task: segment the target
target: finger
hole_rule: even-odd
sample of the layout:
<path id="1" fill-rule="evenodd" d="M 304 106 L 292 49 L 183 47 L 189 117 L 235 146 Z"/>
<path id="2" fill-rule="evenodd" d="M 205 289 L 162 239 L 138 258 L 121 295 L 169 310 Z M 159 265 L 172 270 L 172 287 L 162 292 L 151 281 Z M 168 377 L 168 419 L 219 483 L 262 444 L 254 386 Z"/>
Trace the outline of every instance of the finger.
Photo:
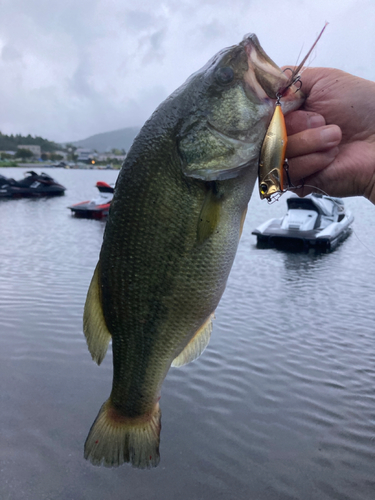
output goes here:
<path id="1" fill-rule="evenodd" d="M 334 147 L 327 151 L 323 152 L 318 152 L 294 158 L 288 159 L 289 170 L 288 170 L 290 177 L 292 183 L 297 186 L 303 184 L 303 180 L 321 171 L 330 165 L 335 159 L 339 152 L 339 147 Z"/>
<path id="2" fill-rule="evenodd" d="M 327 126 L 305 130 L 296 134 L 289 136 L 286 152 L 286 157 L 289 159 L 294 157 L 307 155 L 312 153 L 324 151 L 332 148 L 338 145 L 341 141 L 342 136 L 341 129 L 336 125 L 329 125 Z"/>
<path id="3" fill-rule="evenodd" d="M 287 132 L 288 135 L 292 135 L 307 129 L 310 129 L 324 126 L 326 123 L 324 117 L 318 113 L 308 112 L 302 110 L 298 110 L 285 116 L 285 120 Z"/>

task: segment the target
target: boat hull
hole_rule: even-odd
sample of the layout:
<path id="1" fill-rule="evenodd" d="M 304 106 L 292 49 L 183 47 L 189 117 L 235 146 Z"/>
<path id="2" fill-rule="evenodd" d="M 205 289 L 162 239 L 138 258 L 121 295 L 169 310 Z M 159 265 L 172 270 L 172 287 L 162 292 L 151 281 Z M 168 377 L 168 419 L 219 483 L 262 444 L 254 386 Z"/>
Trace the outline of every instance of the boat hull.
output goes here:
<path id="1" fill-rule="evenodd" d="M 71 211 L 74 216 L 78 218 L 95 219 L 102 219 L 108 217 L 110 205 L 113 197 L 114 191 L 114 187 L 102 181 L 97 181 L 96 186 L 99 191 L 99 197 L 93 200 L 81 202 L 68 207 Z"/>
<path id="2" fill-rule="evenodd" d="M 93 207 L 94 206 L 87 206 L 90 204 L 85 205 L 81 204 L 74 205 L 69 207 L 73 215 L 78 218 L 95 219 L 102 219 L 107 217 L 109 212 L 110 203 L 107 204 Z"/>
<path id="3" fill-rule="evenodd" d="M 275 248 L 298 252 L 309 251 L 310 249 L 314 249 L 318 252 L 326 253 L 332 251 L 351 234 L 352 230 L 350 227 L 341 232 L 335 237 L 327 237 L 317 238 L 313 231 L 302 232 L 299 234 L 291 234 L 286 231 L 279 234 L 256 234 L 255 230 L 252 234 L 257 235 L 257 248 Z"/>
<path id="4" fill-rule="evenodd" d="M 307 251 L 312 248 L 320 252 L 328 252 L 332 251 L 351 234 L 351 225 L 355 218 L 350 211 L 344 212 L 344 207 L 340 200 L 328 198 L 321 200 L 321 198 L 316 199 L 310 195 L 310 199 L 294 199 L 288 200 L 289 205 L 289 209 L 286 215 L 282 218 L 272 219 L 264 223 L 251 233 L 257 236 L 257 246 L 260 248 L 275 248 L 284 249 L 292 251 Z M 321 206 L 328 201 L 332 202 L 332 206 L 336 205 L 331 212 L 327 205 L 325 207 L 326 213 L 319 208 L 318 202 Z M 316 211 L 311 210 L 313 202 L 317 204 Z"/>

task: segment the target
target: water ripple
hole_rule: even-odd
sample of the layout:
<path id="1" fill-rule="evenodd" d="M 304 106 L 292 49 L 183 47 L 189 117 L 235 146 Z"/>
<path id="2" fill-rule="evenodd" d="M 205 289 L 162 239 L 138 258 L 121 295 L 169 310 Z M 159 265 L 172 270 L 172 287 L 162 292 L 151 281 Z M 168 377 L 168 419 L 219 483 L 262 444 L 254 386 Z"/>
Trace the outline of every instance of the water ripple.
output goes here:
<path id="1" fill-rule="evenodd" d="M 115 181 L 117 172 L 55 170 L 52 174 L 68 188 L 66 197 L 48 200 L 13 200 L 0 204 L 2 244 L 0 248 L 0 425 L 2 436 L 0 497 L 32 500 L 77 498 L 99 500 L 111 496 L 142 499 L 186 498 L 287 499 L 332 499 L 369 500 L 375 488 L 373 469 L 375 450 L 375 362 L 374 325 L 375 259 L 352 236 L 332 254 L 288 254 L 274 250 L 257 250 L 251 230 L 266 219 L 283 213 L 283 204 L 268 206 L 256 199 L 252 200 L 235 264 L 225 293 L 217 310 L 211 342 L 202 356 L 191 365 L 170 370 L 162 390 L 161 464 L 156 470 L 144 472 L 125 467 L 118 470 L 97 469 L 82 459 L 83 442 L 101 404 L 109 396 L 112 374 L 110 349 L 100 368 L 91 360 L 82 331 L 82 312 L 88 286 L 98 257 L 104 226 L 101 222 L 72 219 L 65 206 L 92 197 L 96 180 Z M 366 229 L 373 219 L 373 208 L 351 198 L 347 203 L 360 214 L 354 226 L 369 247 L 375 240 Z M 17 172 L 7 171 L 4 175 L 19 176 Z"/>

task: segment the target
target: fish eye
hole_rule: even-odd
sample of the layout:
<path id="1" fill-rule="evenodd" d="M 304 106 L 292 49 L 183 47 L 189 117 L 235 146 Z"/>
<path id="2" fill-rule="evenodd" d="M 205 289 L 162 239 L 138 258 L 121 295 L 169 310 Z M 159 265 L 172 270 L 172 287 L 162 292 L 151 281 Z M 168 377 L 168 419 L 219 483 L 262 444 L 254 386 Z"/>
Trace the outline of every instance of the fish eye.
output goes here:
<path id="1" fill-rule="evenodd" d="M 222 67 L 217 70 L 217 71 L 215 76 L 218 83 L 222 85 L 227 85 L 233 81 L 234 77 L 234 72 L 232 68 L 230 67 Z"/>
<path id="2" fill-rule="evenodd" d="M 268 189 L 268 188 L 267 184 L 263 183 L 260 186 L 260 191 L 262 195 L 265 195 L 267 193 Z"/>

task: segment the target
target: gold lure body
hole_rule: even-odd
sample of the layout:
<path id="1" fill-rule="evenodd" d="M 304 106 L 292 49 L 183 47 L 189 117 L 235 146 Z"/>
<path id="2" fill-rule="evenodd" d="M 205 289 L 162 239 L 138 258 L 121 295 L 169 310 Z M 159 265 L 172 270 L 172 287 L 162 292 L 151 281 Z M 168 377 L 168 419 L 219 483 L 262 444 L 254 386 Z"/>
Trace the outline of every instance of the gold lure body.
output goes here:
<path id="1" fill-rule="evenodd" d="M 277 102 L 274 113 L 264 139 L 261 150 L 259 165 L 259 189 L 261 199 L 267 198 L 269 200 L 273 194 L 283 192 L 283 171 L 285 160 L 285 155 L 287 143 L 287 136 L 284 116 L 281 107 L 280 103 Z"/>

